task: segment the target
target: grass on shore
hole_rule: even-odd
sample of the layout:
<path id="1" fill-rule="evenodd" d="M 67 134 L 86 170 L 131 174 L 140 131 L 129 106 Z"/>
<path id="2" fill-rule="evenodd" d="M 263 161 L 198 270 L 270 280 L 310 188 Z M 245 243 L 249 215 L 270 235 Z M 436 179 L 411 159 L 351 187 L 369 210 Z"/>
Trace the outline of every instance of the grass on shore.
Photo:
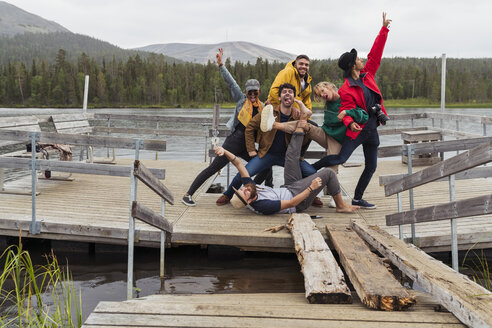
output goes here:
<path id="1" fill-rule="evenodd" d="M 76 293 L 72 280 L 71 274 L 67 266 L 66 270 L 62 269 L 54 255 L 47 256 L 47 264 L 43 266 L 34 266 L 29 253 L 22 249 L 22 243 L 18 246 L 14 245 L 7 248 L 0 257 L 0 261 L 3 265 L 3 271 L 0 277 L 0 326 L 5 327 L 82 327 L 81 295 Z"/>

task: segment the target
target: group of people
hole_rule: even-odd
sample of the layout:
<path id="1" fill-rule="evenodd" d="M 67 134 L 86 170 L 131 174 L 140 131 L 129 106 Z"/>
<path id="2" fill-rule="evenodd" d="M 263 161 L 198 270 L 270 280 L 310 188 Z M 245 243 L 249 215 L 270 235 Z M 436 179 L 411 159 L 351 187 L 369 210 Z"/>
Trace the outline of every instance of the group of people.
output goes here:
<path id="1" fill-rule="evenodd" d="M 383 23 L 364 64 L 354 49 L 341 55 L 337 64 L 343 71 L 344 83 L 338 91 L 333 83 L 323 81 L 312 87 L 309 72 L 309 56 L 300 55 L 279 72 L 272 85 L 265 105 L 259 100 L 260 84 L 255 78 L 247 81 L 243 92 L 222 62 L 223 50 L 219 49 L 216 59 L 222 76 L 229 87 L 236 104 L 235 112 L 227 124 L 231 132 L 222 145 L 215 147 L 216 156 L 212 163 L 196 177 L 181 201 L 188 206 L 195 206 L 192 196 L 197 189 L 211 176 L 230 162 L 238 169 L 238 173 L 226 190 L 216 202 L 219 206 L 231 203 L 235 208 L 247 207 L 259 214 L 290 213 L 304 211 L 310 206 L 324 206 L 317 196 L 324 186 L 333 198 L 337 212 L 352 212 L 358 208 L 373 209 L 377 207 L 362 198 L 377 166 L 377 153 L 379 142 L 377 127 L 388 119 L 381 93 L 375 81 L 375 74 L 379 68 L 391 21 L 383 12 Z M 365 166 L 357 184 L 351 206 L 343 200 L 336 173 L 338 164 L 344 164 L 359 145 L 363 147 Z M 312 139 L 326 149 L 328 155 L 311 164 L 303 159 L 303 155 Z M 314 89 L 315 101 L 325 100 L 324 121 L 321 127 L 309 119 L 312 114 L 311 95 Z M 275 165 L 284 166 L 284 186 L 273 189 L 271 167 Z M 246 166 L 238 157 L 247 161 Z"/>

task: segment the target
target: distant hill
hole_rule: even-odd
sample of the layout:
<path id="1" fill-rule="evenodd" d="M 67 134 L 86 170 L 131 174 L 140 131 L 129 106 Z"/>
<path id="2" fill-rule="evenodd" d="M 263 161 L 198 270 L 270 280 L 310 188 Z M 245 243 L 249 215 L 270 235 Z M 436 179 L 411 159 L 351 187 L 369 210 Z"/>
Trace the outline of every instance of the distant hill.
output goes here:
<path id="1" fill-rule="evenodd" d="M 0 0 L 0 35 L 5 36 L 13 36 L 17 34 L 28 32 L 39 33 L 62 32 L 70 32 L 69 30 L 54 22 L 46 20 L 39 16 L 32 14 L 6 2 Z"/>
<path id="2" fill-rule="evenodd" d="M 256 63 L 257 58 L 268 59 L 268 61 L 287 62 L 294 59 L 296 55 L 282 51 L 258 45 L 254 43 L 240 41 L 226 42 L 215 44 L 189 44 L 181 43 L 155 44 L 133 49 L 138 50 L 152 52 L 167 55 L 185 61 L 197 63 L 206 64 L 208 60 L 214 61 L 218 48 L 224 48 L 224 58 L 230 58 L 232 62 L 238 61 L 244 63 L 249 62 L 253 64 Z"/>
<path id="3" fill-rule="evenodd" d="M 100 63 L 104 60 L 107 62 L 113 59 L 126 61 L 129 57 L 138 55 L 143 58 L 149 57 L 151 54 L 147 52 L 128 50 L 120 48 L 107 42 L 83 35 L 66 32 L 58 32 L 54 33 L 29 33 L 19 34 L 12 37 L 0 37 L 0 64 L 4 65 L 9 62 L 20 61 L 30 65 L 33 59 L 43 59 L 49 62 L 53 62 L 59 49 L 65 49 L 68 61 L 75 62 L 79 56 L 83 53 Z M 172 63 L 181 61 L 164 55 L 166 61 Z"/>
<path id="4" fill-rule="evenodd" d="M 0 1 L 0 64 L 4 65 L 10 62 L 20 61 L 30 65 L 33 59 L 42 59 L 50 62 L 54 61 L 59 49 L 64 49 L 67 55 L 66 59 L 73 62 L 83 53 L 100 63 L 104 60 L 109 61 L 113 59 L 126 61 L 131 56 L 141 55 L 142 59 L 151 55 L 147 52 L 123 49 L 109 43 L 84 35 L 73 33 L 57 23 L 49 21 L 25 11 L 4 1 Z M 182 62 L 164 55 L 166 62 Z"/>

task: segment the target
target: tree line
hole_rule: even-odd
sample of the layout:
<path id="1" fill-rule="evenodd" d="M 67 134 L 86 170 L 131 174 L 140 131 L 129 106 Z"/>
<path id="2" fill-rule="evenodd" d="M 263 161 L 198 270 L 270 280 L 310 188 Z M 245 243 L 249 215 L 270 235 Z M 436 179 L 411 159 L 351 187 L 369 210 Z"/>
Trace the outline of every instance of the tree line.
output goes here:
<path id="1" fill-rule="evenodd" d="M 152 54 L 144 58 L 139 55 L 131 56 L 127 59 L 96 60 L 83 53 L 74 61 L 68 60 L 67 51 L 60 49 L 53 60 L 34 59 L 28 63 L 21 61 L 11 61 L 5 64 L 0 64 L 0 106 L 7 107 L 23 106 L 38 107 L 81 107 L 83 102 L 84 76 L 90 75 L 89 92 L 89 104 L 94 106 L 109 107 L 170 106 L 188 106 L 195 107 L 205 103 L 232 102 L 230 93 L 220 74 L 215 62 L 209 61 L 206 65 L 191 63 L 170 63 L 164 56 Z M 420 98 L 435 102 L 440 101 L 441 75 L 441 58 L 383 58 L 376 80 L 385 99 L 404 99 Z M 447 59 L 446 101 L 454 103 L 490 102 L 492 98 L 492 59 Z M 259 79 L 263 91 L 259 99 L 265 100 L 269 89 L 277 73 L 284 67 L 285 63 L 271 62 L 260 58 L 254 63 L 231 62 L 228 58 L 225 64 L 242 89 L 247 79 L 254 78 Z M 325 80 L 331 81 L 339 86 L 343 83 L 341 70 L 337 67 L 337 60 L 312 60 L 310 70 L 314 83 Z"/>

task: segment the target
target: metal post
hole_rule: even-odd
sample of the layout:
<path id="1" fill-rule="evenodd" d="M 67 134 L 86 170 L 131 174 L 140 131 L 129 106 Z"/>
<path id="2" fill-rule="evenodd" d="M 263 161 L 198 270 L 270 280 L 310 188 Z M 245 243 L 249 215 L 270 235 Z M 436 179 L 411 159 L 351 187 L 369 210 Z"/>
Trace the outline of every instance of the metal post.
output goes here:
<path id="1" fill-rule="evenodd" d="M 454 219 L 451 219 L 451 243 L 452 263 L 452 267 L 455 271 L 459 272 L 458 255 L 458 248 L 457 231 L 456 218 L 452 218 Z M 451 202 L 455 201 L 456 198 L 455 193 L 455 177 L 456 176 L 453 175 L 449 176 L 449 188 L 450 200 Z"/>
<path id="2" fill-rule="evenodd" d="M 446 79 L 446 54 L 442 54 L 442 61 L 441 80 L 441 113 L 444 113 L 445 105 L 445 99 Z M 441 122 L 441 126 L 439 127 L 443 128 L 443 119 L 441 119 L 440 122 Z"/>
<path id="3" fill-rule="evenodd" d="M 397 193 L 398 211 L 399 213 L 402 212 L 402 202 L 401 193 Z M 401 225 L 399 225 L 399 239 L 402 240 L 404 239 L 403 232 L 403 226 Z"/>
<path id="4" fill-rule="evenodd" d="M 456 122 L 456 131 L 458 132 L 460 130 L 459 125 L 459 121 L 458 120 L 454 121 Z M 457 150 L 456 153 L 456 155 L 459 155 L 459 150 Z"/>
<path id="5" fill-rule="evenodd" d="M 130 180 L 130 212 L 129 219 L 128 242 L 128 252 L 127 285 L 127 300 L 132 299 L 133 293 L 133 273 L 134 251 L 135 223 L 135 220 L 132 215 L 132 209 L 133 201 L 136 201 L 137 197 L 137 184 L 138 180 L 134 177 L 134 161 L 131 165 Z M 142 144 L 142 140 L 134 139 L 135 149 L 135 160 L 139 160 L 139 150 Z"/>
<path id="6" fill-rule="evenodd" d="M 231 185 L 230 184 L 230 160 L 227 164 L 227 186 Z"/>
<path id="7" fill-rule="evenodd" d="M 487 136 L 487 127 L 485 123 L 483 123 L 483 136 Z"/>
<path id="8" fill-rule="evenodd" d="M 107 134 L 109 137 L 110 133 L 109 131 L 110 127 L 110 117 L 108 117 L 107 122 L 108 131 Z M 109 146 L 107 149 L 107 158 L 109 158 L 109 153 L 110 155 L 109 150 Z"/>
<path id="9" fill-rule="evenodd" d="M 160 254 L 160 274 L 161 282 L 164 280 L 165 276 L 165 246 L 166 232 L 162 230 L 161 231 L 161 235 Z M 161 214 L 164 218 L 165 212 L 165 200 L 161 198 Z"/>
<path id="10" fill-rule="evenodd" d="M 432 125 L 432 127 L 435 127 L 435 119 L 433 118 L 431 119 Z"/>
<path id="11" fill-rule="evenodd" d="M 35 234 L 40 234 L 40 222 L 36 222 L 36 201 L 37 179 L 37 169 L 39 169 L 39 164 L 36 160 L 36 142 L 40 140 L 40 132 L 31 132 L 29 133 L 31 144 L 31 172 L 32 182 L 31 186 L 32 194 L 32 220 L 30 224 L 29 229 L 30 234 L 37 235 Z"/>
<path id="12" fill-rule="evenodd" d="M 4 187 L 4 168 L 0 168 L 0 191 L 4 191 L 5 190 Z"/>
<path id="13" fill-rule="evenodd" d="M 414 118 L 411 118 L 411 127 L 414 128 Z"/>
<path id="14" fill-rule="evenodd" d="M 89 75 L 85 75 L 85 81 L 84 92 L 83 109 L 84 113 L 88 112 L 87 111 L 88 94 L 89 80 Z"/>
<path id="15" fill-rule="evenodd" d="M 408 168 L 408 175 L 412 175 L 412 157 L 414 153 L 413 146 L 413 144 L 408 144 L 407 147 Z M 409 194 L 410 210 L 414 210 L 414 199 L 413 188 L 409 190 Z M 416 236 L 415 228 L 415 224 L 413 222 L 411 225 L 411 229 L 412 243 L 415 244 Z"/>
<path id="16" fill-rule="evenodd" d="M 159 134 L 158 135 L 159 125 L 159 120 L 157 120 L 156 125 L 156 138 L 158 138 Z M 155 158 L 155 160 L 158 160 L 158 151 L 156 151 Z"/>

